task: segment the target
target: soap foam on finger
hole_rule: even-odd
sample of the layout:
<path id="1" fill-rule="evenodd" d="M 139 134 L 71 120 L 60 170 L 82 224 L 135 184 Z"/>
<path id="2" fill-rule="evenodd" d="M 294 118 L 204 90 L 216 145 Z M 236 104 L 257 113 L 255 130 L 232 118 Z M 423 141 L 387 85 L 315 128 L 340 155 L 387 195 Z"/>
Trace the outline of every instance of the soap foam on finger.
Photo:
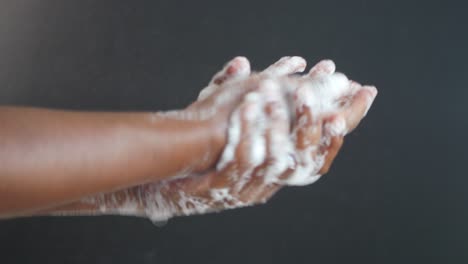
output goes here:
<path id="1" fill-rule="evenodd" d="M 335 72 L 336 68 L 336 67 L 333 61 L 331 60 L 322 60 L 310 69 L 310 70 L 307 77 L 317 77 L 325 75 L 333 74 Z"/>
<path id="2" fill-rule="evenodd" d="M 278 178 L 289 167 L 288 158 L 293 148 L 292 143 L 289 139 L 289 120 L 288 107 L 285 99 L 277 82 L 270 80 L 266 80 L 261 89 L 266 96 L 267 110 L 268 128 L 266 132 L 267 147 L 268 151 L 267 165 L 264 171 L 263 180 L 266 185 L 278 182 Z"/>
<path id="3" fill-rule="evenodd" d="M 290 74 L 301 72 L 303 72 L 307 64 L 305 60 L 301 57 L 297 56 L 285 56 L 263 71 L 262 74 L 267 75 L 273 77 L 278 77 Z"/>
<path id="4" fill-rule="evenodd" d="M 236 57 L 227 63 L 220 72 L 216 73 L 212 78 L 208 86 L 201 90 L 197 100 L 201 100 L 205 99 L 213 94 L 219 87 L 223 82 L 231 80 L 236 80 L 249 77 L 250 71 L 250 64 L 247 58 L 239 56 L 240 57 Z"/>

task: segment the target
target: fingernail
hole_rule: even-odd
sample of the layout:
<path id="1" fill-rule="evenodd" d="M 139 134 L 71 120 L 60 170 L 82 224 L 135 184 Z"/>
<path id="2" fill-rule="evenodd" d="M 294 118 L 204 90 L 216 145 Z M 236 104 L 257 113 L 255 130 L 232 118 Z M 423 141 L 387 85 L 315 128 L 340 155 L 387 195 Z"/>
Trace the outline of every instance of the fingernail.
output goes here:
<path id="1" fill-rule="evenodd" d="M 372 97 L 372 99 L 374 99 L 378 93 L 378 92 L 375 86 L 363 86 L 362 88 L 367 90 L 371 93 Z"/>
<path id="2" fill-rule="evenodd" d="M 226 70 L 226 73 L 230 75 L 231 75 L 235 74 L 238 70 L 238 68 L 236 64 L 235 63 L 231 63 Z"/>
<path id="3" fill-rule="evenodd" d="M 327 59 L 325 59 L 319 62 L 319 63 L 323 65 L 325 69 L 326 68 L 328 69 L 332 72 L 334 72 L 336 68 L 336 66 L 333 60 Z"/>
<path id="4" fill-rule="evenodd" d="M 250 64 L 247 58 L 245 57 L 240 56 L 236 57 L 232 60 L 230 65 L 230 69 L 228 69 L 228 73 L 230 74 L 235 73 L 240 74 L 244 74 L 248 72 L 250 72 Z"/>
<path id="5" fill-rule="evenodd" d="M 310 71 L 309 72 L 314 74 L 315 75 L 323 75 L 335 73 L 336 67 L 335 63 L 331 60 L 322 60 L 312 67 Z"/>
<path id="6" fill-rule="evenodd" d="M 290 58 L 291 64 L 293 64 L 295 67 L 297 72 L 303 72 L 305 69 L 307 65 L 306 60 L 303 58 L 299 56 L 294 56 Z"/>

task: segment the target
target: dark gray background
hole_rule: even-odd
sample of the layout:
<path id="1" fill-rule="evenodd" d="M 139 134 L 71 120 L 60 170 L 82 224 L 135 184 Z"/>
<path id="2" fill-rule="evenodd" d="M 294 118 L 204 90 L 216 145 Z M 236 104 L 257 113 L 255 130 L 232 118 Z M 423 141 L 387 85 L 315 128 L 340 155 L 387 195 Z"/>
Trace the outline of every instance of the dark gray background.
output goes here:
<path id="1" fill-rule="evenodd" d="M 244 3 L 237 1 L 188 1 L 184 3 L 172 1 L 90 1 L 13 0 L 0 2 L 0 103 L 91 110 L 164 110 L 186 106 L 224 62 L 237 55 L 248 56 L 255 69 L 262 69 L 283 55 L 302 55 L 312 64 L 323 58 L 334 59 L 339 69 L 360 82 L 374 84 L 379 88 L 379 96 L 364 122 L 347 140 L 330 173 L 312 186 L 284 189 L 265 206 L 229 211 L 218 214 L 173 219 L 161 229 L 146 220 L 128 217 L 99 217 L 37 218 L 0 221 L 0 263 L 467 263 L 468 207 L 465 143 L 468 125 L 466 101 L 468 95 L 467 8 L 461 5 L 431 1 L 399 2 L 310 0 L 306 1 L 272 1 Z"/>

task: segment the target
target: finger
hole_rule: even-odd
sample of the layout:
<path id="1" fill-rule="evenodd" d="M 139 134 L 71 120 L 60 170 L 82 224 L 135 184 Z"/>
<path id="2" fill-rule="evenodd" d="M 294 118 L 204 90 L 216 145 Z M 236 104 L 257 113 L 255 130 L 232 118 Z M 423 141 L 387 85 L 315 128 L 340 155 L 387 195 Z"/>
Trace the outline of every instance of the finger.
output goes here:
<path id="1" fill-rule="evenodd" d="M 337 104 L 338 108 L 343 109 L 344 109 L 348 108 L 352 101 L 353 97 L 362 87 L 362 85 L 352 80 L 348 80 L 348 87 L 345 92 L 342 93 L 337 99 Z"/>
<path id="2" fill-rule="evenodd" d="M 317 122 L 318 119 L 312 111 L 314 103 L 316 105 L 316 99 L 310 87 L 305 85 L 298 88 L 295 92 L 294 101 L 295 99 L 295 111 L 297 116 L 293 131 L 293 139 L 295 143 L 295 152 L 291 155 L 294 162 L 290 162 L 290 169 L 283 173 L 280 178 L 283 184 L 292 185 L 304 185 L 313 182 L 318 178 L 316 173 L 321 165 L 321 162 L 316 155 L 321 138 L 322 131 L 321 122 Z"/>
<path id="3" fill-rule="evenodd" d="M 336 114 L 326 118 L 324 121 L 323 129 L 323 133 L 325 138 L 329 138 L 338 136 L 342 136 L 346 135 L 347 131 L 347 125 L 346 121 L 343 117 L 343 116 L 339 114 Z"/>
<path id="4" fill-rule="evenodd" d="M 262 102 L 260 96 L 257 92 L 251 92 L 245 96 L 245 98 L 238 109 L 233 113 L 228 131 L 228 143 L 225 148 L 218 166 L 221 176 L 216 181 L 216 186 L 220 186 L 227 181 L 234 182 L 238 189 L 250 175 L 255 167 L 262 163 L 265 157 L 265 143 L 263 135 L 264 123 L 262 112 Z"/>
<path id="5" fill-rule="evenodd" d="M 241 169 L 240 177 L 238 181 L 235 185 L 234 192 L 237 193 L 251 180 L 255 168 L 264 163 L 266 156 L 266 141 L 265 137 L 266 121 L 265 113 L 263 113 L 264 101 L 262 93 L 255 93 L 255 97 L 248 98 L 249 101 L 254 104 L 247 114 L 246 119 L 246 123 L 247 125 L 245 131 L 246 138 L 238 148 L 237 157 L 238 165 Z M 254 111 L 258 113 L 254 117 L 252 114 Z"/>
<path id="6" fill-rule="evenodd" d="M 283 185 L 279 184 L 272 183 L 265 186 L 259 194 L 255 197 L 254 198 L 256 203 L 265 203 L 283 187 Z"/>
<path id="7" fill-rule="evenodd" d="M 317 124 L 312 124 L 321 132 L 314 135 L 314 139 L 310 141 L 310 144 L 304 144 L 305 148 L 301 149 L 302 146 L 298 144 L 296 148 L 297 152 L 298 164 L 297 168 L 285 179 L 285 183 L 289 185 L 308 185 L 318 180 L 323 174 L 327 172 L 333 160 L 336 156 L 341 146 L 343 137 L 346 131 L 346 124 L 344 119 L 338 115 L 330 117 L 324 122 L 323 131 L 320 122 Z M 307 129 L 314 129 L 314 127 L 310 127 Z M 300 142 L 300 139 L 295 139 L 299 142 Z M 297 137 L 301 137 L 299 133 Z"/>
<path id="8" fill-rule="evenodd" d="M 283 57 L 272 65 L 266 69 L 261 73 L 273 76 L 282 76 L 290 74 L 292 74 L 304 71 L 306 66 L 306 61 L 302 57 L 296 56 L 291 57 L 287 56 L 288 57 Z"/>
<path id="9" fill-rule="evenodd" d="M 227 143 L 223 150 L 219 161 L 217 164 L 217 170 L 220 171 L 224 170 L 228 165 L 232 165 L 234 162 L 236 149 L 240 141 L 241 135 L 241 124 L 242 126 L 241 117 L 241 111 L 244 111 L 245 105 L 241 104 L 239 108 L 234 110 L 230 118 L 229 122 L 229 126 L 227 132 Z"/>
<path id="10" fill-rule="evenodd" d="M 257 92 L 251 92 L 246 96 L 237 113 L 240 123 L 234 126 L 240 126 L 240 137 L 234 152 L 233 160 L 223 169 L 213 181 L 211 192 L 211 196 L 217 207 L 226 208 L 231 208 L 245 206 L 252 203 L 248 200 L 241 200 L 237 194 L 250 179 L 255 168 L 259 165 L 264 162 L 265 156 L 264 125 L 264 117 L 262 114 L 263 100 Z"/>
<path id="11" fill-rule="evenodd" d="M 210 82 L 210 85 L 222 85 L 223 83 L 232 79 L 246 77 L 250 75 L 250 64 L 246 57 L 236 57 L 226 64 L 224 68 L 214 76 Z"/>
<path id="12" fill-rule="evenodd" d="M 377 89 L 372 86 L 364 86 L 353 95 L 350 103 L 343 113 L 343 117 L 346 123 L 347 131 L 349 132 L 356 128 L 359 123 L 366 114 L 373 102 L 377 94 Z"/>
<path id="13" fill-rule="evenodd" d="M 312 110 L 316 100 L 314 96 L 313 91 L 307 86 L 301 86 L 296 91 L 295 97 L 295 101 L 296 122 L 294 125 L 294 137 L 296 144 L 296 149 L 303 150 L 310 146 L 317 145 L 320 139 L 321 135 L 321 123 L 316 121 L 319 117 L 314 117 Z"/>
<path id="14" fill-rule="evenodd" d="M 266 186 L 266 185 L 262 176 L 264 176 L 267 165 L 260 165 L 252 171 L 252 176 L 246 180 L 242 186 L 238 185 L 235 191 L 237 197 L 242 201 L 246 203 L 251 203 L 255 202 L 258 194 L 263 192 L 263 190 Z"/>
<path id="15" fill-rule="evenodd" d="M 347 132 L 346 123 L 345 119 L 341 115 L 337 114 L 332 116 L 328 117 L 324 120 L 323 131 L 323 136 L 320 143 L 319 149 L 316 155 L 321 158 L 323 162 L 318 173 L 321 175 L 327 173 L 333 161 L 341 147 L 343 142 L 343 138 Z"/>
<path id="16" fill-rule="evenodd" d="M 320 176 L 326 174 L 329 170 L 341 147 L 343 143 L 343 137 L 341 136 L 335 136 L 330 139 L 330 145 L 329 145 L 325 155 L 325 161 L 322 167 L 319 172 Z"/>
<path id="17" fill-rule="evenodd" d="M 267 157 L 265 163 L 262 165 L 267 165 L 263 179 L 266 184 L 277 182 L 279 176 L 288 168 L 288 153 L 292 153 L 293 149 L 289 135 L 290 127 L 290 119 L 288 111 L 288 106 L 281 93 L 280 87 L 275 83 L 271 81 L 266 81 L 262 83 L 261 89 L 266 99 L 265 111 L 268 122 L 267 130 L 265 134 L 266 140 Z"/>
<path id="18" fill-rule="evenodd" d="M 307 148 L 318 144 L 320 140 L 321 134 L 321 123 L 314 120 L 311 108 L 305 105 L 298 113 L 298 121 L 296 125 L 294 139 L 295 137 L 296 149 L 300 150 L 304 150 Z"/>
<path id="19" fill-rule="evenodd" d="M 351 94 L 353 94 L 358 91 L 358 90 L 362 88 L 362 85 L 359 83 L 353 80 L 349 80 L 350 91 L 353 93 Z"/>
<path id="20" fill-rule="evenodd" d="M 236 160 L 241 169 L 245 169 L 255 167 L 263 163 L 265 156 L 265 140 L 264 136 L 265 128 L 265 116 L 262 110 L 264 106 L 260 93 L 256 92 L 252 92 L 247 94 L 244 100 L 244 106 L 241 111 L 242 129 L 241 133 L 244 135 L 238 146 L 236 153 Z"/>
<path id="21" fill-rule="evenodd" d="M 320 166 L 320 161 L 318 161 L 316 153 L 322 136 L 322 123 L 314 121 L 311 108 L 306 106 L 299 110 L 298 111 L 298 121 L 295 126 L 296 126 L 293 132 L 293 139 L 295 143 L 295 152 L 292 156 L 293 161 L 289 163 L 291 167 L 283 173 L 280 178 L 283 182 L 289 185 L 301 185 L 300 182 L 309 181 L 307 180 L 308 176 L 316 177 L 312 172 L 318 170 L 314 167 Z"/>
<path id="22" fill-rule="evenodd" d="M 306 77 L 317 77 L 326 75 L 330 75 L 334 73 L 336 69 L 336 67 L 333 61 L 331 60 L 322 60 L 312 67 Z"/>
<path id="23" fill-rule="evenodd" d="M 250 180 L 239 193 L 239 197 L 243 200 L 250 201 L 258 201 L 259 197 L 264 197 L 265 188 L 269 189 L 269 186 L 278 181 L 279 176 L 288 168 L 288 153 L 292 151 L 292 146 L 289 139 L 289 117 L 286 103 L 283 99 L 278 85 L 271 81 L 266 81 L 261 84 L 260 90 L 266 101 L 265 110 L 267 121 L 267 127 L 265 135 L 266 143 L 266 157 L 265 162 L 256 168 Z"/>
<path id="24" fill-rule="evenodd" d="M 329 75 L 323 75 L 318 78 L 310 78 L 305 82 L 304 86 L 308 86 L 308 89 L 313 91 L 315 102 L 309 104 L 315 106 L 313 107 L 322 112 L 327 112 L 335 110 L 335 106 L 339 106 L 339 100 L 345 96 L 350 93 L 351 84 L 348 78 L 344 74 L 337 72 Z"/>
<path id="25" fill-rule="evenodd" d="M 178 211 L 177 215 L 186 215 L 204 213 L 245 206 L 245 204 L 238 200 L 230 191 L 230 186 L 232 183 L 227 177 L 223 177 L 222 172 L 216 171 L 207 171 L 209 172 L 199 175 L 192 175 L 189 177 L 174 180 L 166 184 L 166 185 L 162 193 L 166 199 L 166 203 L 171 202 L 173 210 Z"/>
<path id="26" fill-rule="evenodd" d="M 248 77 L 250 74 L 250 64 L 247 58 L 243 57 L 236 57 L 228 62 L 221 71 L 214 75 L 208 86 L 199 93 L 198 100 L 202 100 L 206 98 L 212 94 L 224 83 L 231 80 L 239 79 Z"/>

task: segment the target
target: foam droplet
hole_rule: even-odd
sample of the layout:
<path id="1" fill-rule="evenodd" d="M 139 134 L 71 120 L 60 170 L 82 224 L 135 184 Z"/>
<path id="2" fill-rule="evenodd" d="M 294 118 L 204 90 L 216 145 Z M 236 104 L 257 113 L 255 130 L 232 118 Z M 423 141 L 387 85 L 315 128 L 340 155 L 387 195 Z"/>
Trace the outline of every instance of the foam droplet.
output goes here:
<path id="1" fill-rule="evenodd" d="M 150 219 L 151 222 L 156 226 L 160 228 L 165 226 L 168 222 L 168 220 L 156 220 Z"/>

